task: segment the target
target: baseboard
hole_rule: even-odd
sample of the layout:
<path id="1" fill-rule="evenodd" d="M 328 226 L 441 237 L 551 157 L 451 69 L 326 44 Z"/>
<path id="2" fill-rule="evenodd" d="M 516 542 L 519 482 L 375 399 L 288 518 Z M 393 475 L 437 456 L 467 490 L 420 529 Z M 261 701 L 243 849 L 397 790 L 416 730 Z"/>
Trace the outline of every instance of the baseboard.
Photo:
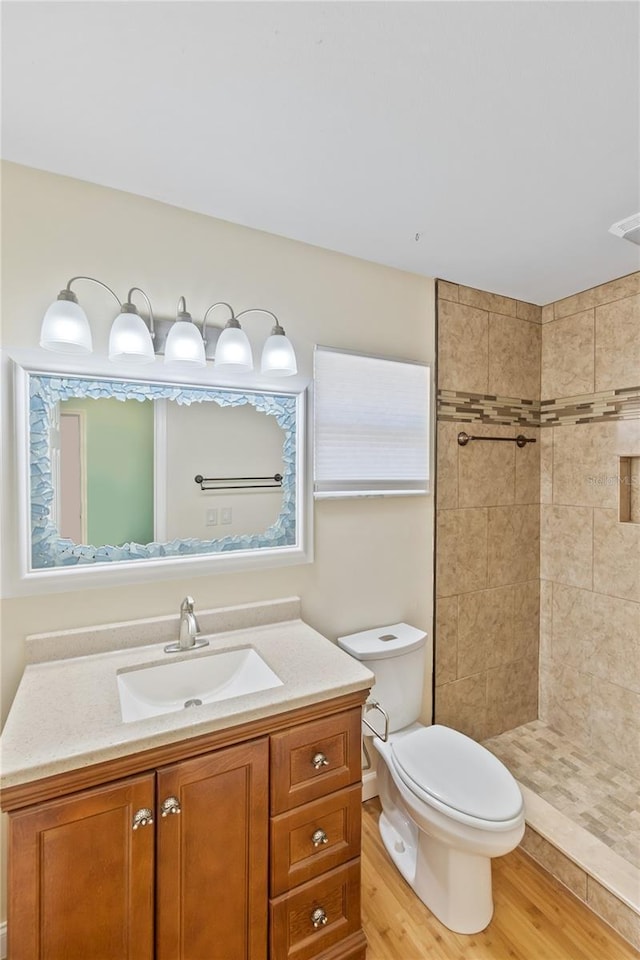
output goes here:
<path id="1" fill-rule="evenodd" d="M 372 798 L 378 796 L 377 781 L 377 775 L 374 770 L 363 772 L 362 785 L 362 798 L 363 802 Z"/>
<path id="2" fill-rule="evenodd" d="M 6 921 L 1 923 L 0 924 L 0 960 L 6 960 L 7 954 L 7 925 Z"/>

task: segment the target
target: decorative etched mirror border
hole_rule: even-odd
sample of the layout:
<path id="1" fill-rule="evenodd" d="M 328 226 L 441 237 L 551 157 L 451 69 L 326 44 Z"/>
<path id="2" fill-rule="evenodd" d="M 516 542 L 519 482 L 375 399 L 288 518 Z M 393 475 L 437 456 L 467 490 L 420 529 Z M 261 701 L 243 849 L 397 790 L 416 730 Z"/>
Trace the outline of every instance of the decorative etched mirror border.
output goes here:
<path id="1" fill-rule="evenodd" d="M 46 583 L 49 589 L 70 589 L 90 582 L 128 582 L 145 579 L 151 572 L 162 577 L 244 569 L 265 565 L 282 565 L 309 561 L 306 476 L 305 393 L 228 387 L 209 384 L 97 374 L 68 373 L 14 363 L 16 394 L 16 428 L 19 506 L 20 578 L 39 589 Z M 93 547 L 60 538 L 51 513 L 54 491 L 51 461 L 51 438 L 52 414 L 58 401 L 79 397 L 117 397 L 121 399 L 169 399 L 179 403 L 214 402 L 223 407 L 250 404 L 258 411 L 274 416 L 284 433 L 283 452 L 282 506 L 277 520 L 262 534 L 229 536 L 214 540 L 187 539 L 156 543 Z"/>

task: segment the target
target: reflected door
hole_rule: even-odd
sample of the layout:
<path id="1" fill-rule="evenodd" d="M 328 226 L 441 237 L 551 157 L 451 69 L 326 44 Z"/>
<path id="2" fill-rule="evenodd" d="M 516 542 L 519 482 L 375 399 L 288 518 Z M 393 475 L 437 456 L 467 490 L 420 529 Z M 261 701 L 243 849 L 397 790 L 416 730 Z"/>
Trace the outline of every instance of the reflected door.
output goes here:
<path id="1" fill-rule="evenodd" d="M 80 412 L 61 413 L 59 422 L 60 436 L 60 506 L 59 529 L 61 537 L 70 539 L 76 543 L 87 543 L 86 519 L 86 478 L 83 420 Z"/>

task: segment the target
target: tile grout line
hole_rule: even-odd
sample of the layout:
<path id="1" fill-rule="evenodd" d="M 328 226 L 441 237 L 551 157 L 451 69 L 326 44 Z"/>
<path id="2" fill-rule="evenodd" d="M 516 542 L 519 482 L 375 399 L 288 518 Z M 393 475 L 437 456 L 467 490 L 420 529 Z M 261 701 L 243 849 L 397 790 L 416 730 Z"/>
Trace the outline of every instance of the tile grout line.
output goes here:
<path id="1" fill-rule="evenodd" d="M 597 355 L 596 344 L 596 334 L 597 330 L 596 317 L 596 308 L 594 305 L 593 310 L 593 393 L 596 394 L 596 359 Z"/>

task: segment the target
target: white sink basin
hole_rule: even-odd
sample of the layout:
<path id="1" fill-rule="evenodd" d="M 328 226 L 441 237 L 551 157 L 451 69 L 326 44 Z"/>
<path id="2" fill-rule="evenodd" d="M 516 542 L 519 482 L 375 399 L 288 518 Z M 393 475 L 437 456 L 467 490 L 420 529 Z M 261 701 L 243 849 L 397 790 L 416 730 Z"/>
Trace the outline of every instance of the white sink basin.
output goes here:
<path id="1" fill-rule="evenodd" d="M 116 674 L 123 722 L 128 722 L 224 700 L 280 686 L 282 682 L 252 647 L 220 652 L 129 669 Z"/>

